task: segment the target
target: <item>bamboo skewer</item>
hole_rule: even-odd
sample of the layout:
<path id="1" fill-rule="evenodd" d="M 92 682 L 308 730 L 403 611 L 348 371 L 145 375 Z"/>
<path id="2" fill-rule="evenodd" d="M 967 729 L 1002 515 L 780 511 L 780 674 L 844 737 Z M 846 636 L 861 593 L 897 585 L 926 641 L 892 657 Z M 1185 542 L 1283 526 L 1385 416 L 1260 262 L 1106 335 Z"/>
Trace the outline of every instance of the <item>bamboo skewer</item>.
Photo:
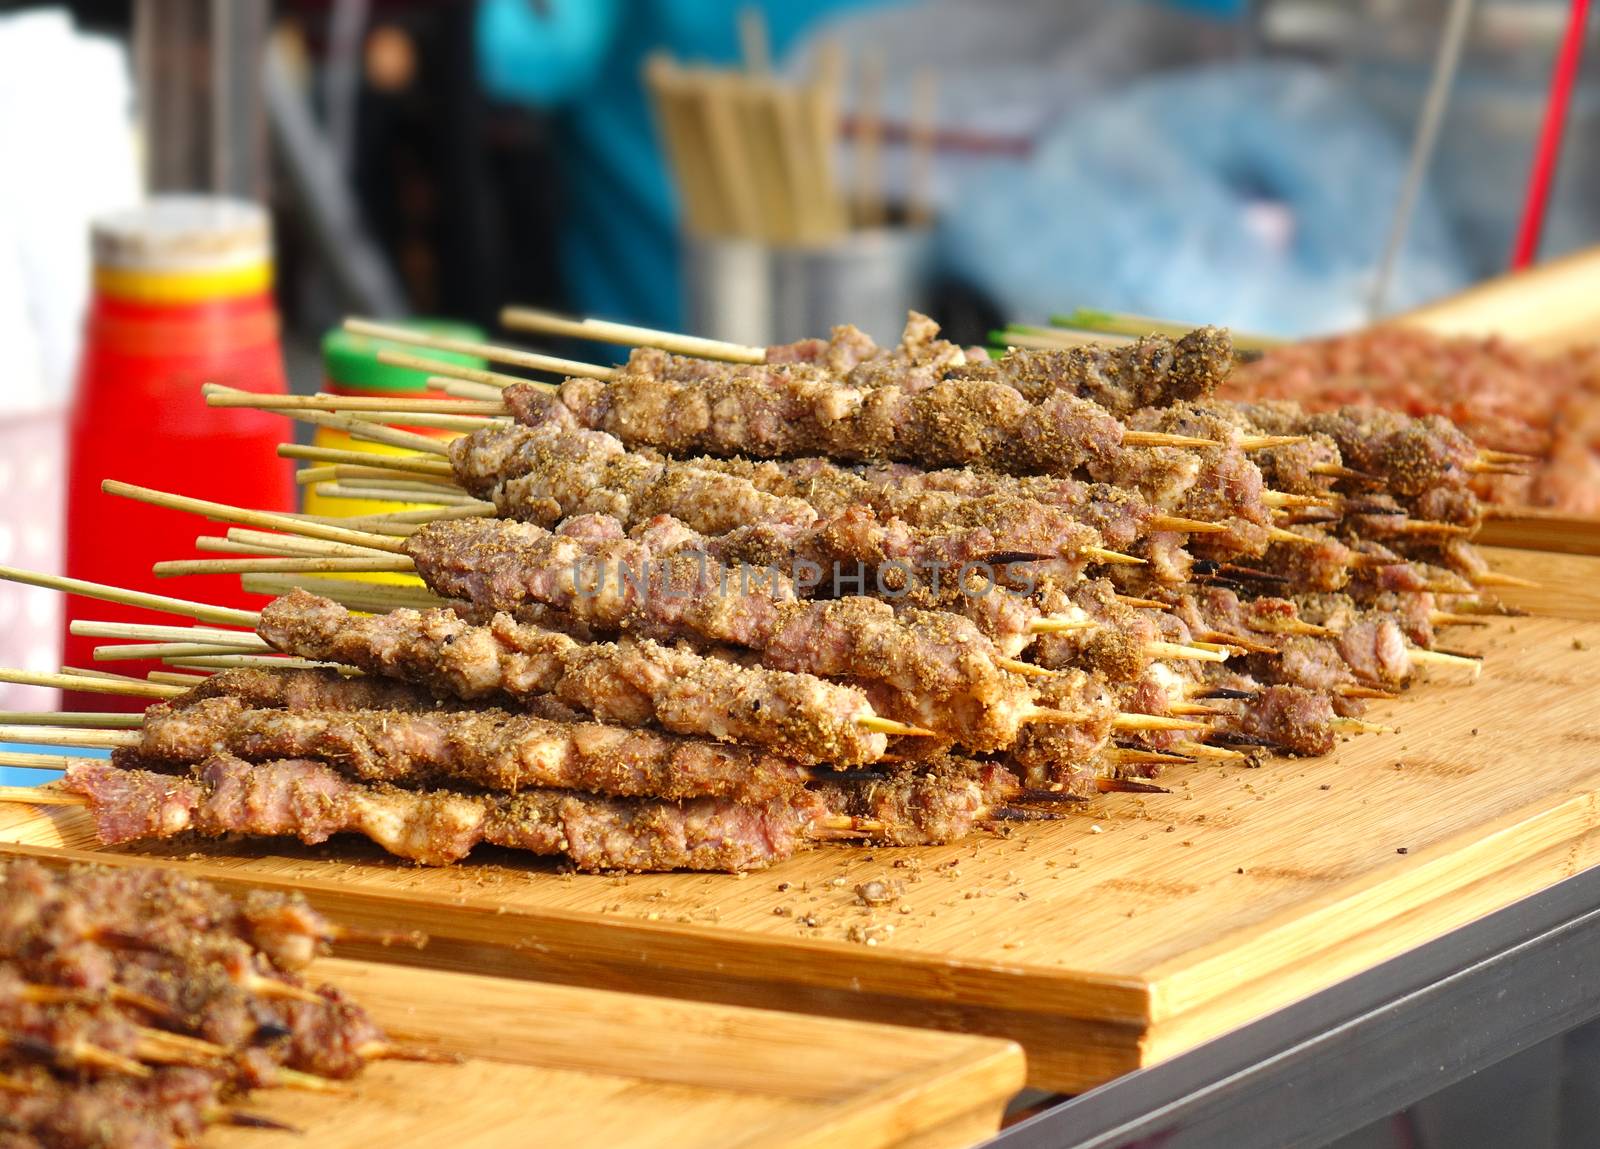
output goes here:
<path id="1" fill-rule="evenodd" d="M 855 175 L 856 209 L 859 226 L 865 229 L 880 227 L 884 222 L 882 171 L 882 119 L 886 64 L 881 49 L 868 52 L 860 67 L 860 81 L 855 120 L 856 168 Z"/>
<path id="2" fill-rule="evenodd" d="M 228 530 L 226 537 L 228 541 L 241 546 L 260 548 L 250 553 L 275 553 L 317 555 L 344 555 L 352 557 L 370 556 L 372 552 L 367 548 L 355 545 L 293 535 L 264 532 L 246 528 L 235 527 Z"/>
<path id="3" fill-rule="evenodd" d="M 0 566 L 0 579 L 76 594 L 100 600 L 145 608 L 204 621 L 254 628 L 260 622 L 258 613 L 125 589 L 87 581 Z M 2 680 L 20 682 L 24 684 L 60 686 L 60 681 L 32 682 L 17 677 Z M 35 675 L 39 678 L 59 679 L 67 675 Z M 32 673 L 21 671 L 4 671 L 18 677 Z M 101 677 L 100 672 L 82 672 Z M 146 685 L 135 680 L 134 686 Z"/>
<path id="4" fill-rule="evenodd" d="M 285 574 L 247 574 L 242 576 L 241 583 L 245 592 L 276 597 L 298 588 L 341 603 L 351 609 L 385 613 L 398 607 L 428 609 L 446 606 L 446 601 L 420 585 L 414 587 L 376 584 L 310 576 L 297 576 Z"/>
<path id="5" fill-rule="evenodd" d="M 344 671 L 349 669 L 337 663 L 291 657 L 230 653 L 216 653 L 169 657 L 163 660 L 170 666 L 185 668 L 199 668 L 211 670 L 246 669 L 282 670 L 287 669 L 332 669 Z"/>
<path id="6" fill-rule="evenodd" d="M 134 728 L 142 725 L 145 717 L 141 714 L 130 714 L 118 712 L 54 712 L 0 711 L 0 723 L 15 726 L 38 726 L 112 728 Z M 19 738 L 15 741 L 27 742 L 28 738 Z"/>
<path id="7" fill-rule="evenodd" d="M 530 384 L 540 386 L 556 386 L 546 382 L 426 357 L 385 350 L 378 353 L 378 362 L 430 373 L 428 380 L 429 386 L 443 389 L 445 383 L 451 381 L 469 382 L 492 390 L 497 393 L 514 384 Z M 611 379 L 616 370 L 564 360 L 553 360 L 552 362 L 606 371 L 605 376 L 589 376 Z M 569 376 L 573 373 L 562 371 L 561 374 Z"/>
<path id="8" fill-rule="evenodd" d="M 594 319 L 576 320 L 531 308 L 511 306 L 501 310 L 501 324 L 510 329 L 593 340 L 627 346 L 648 346 L 687 356 L 748 364 L 765 363 L 766 349 L 637 326 Z M 604 375 L 590 374 L 595 378 L 608 378 Z"/>
<path id="9" fill-rule="evenodd" d="M 129 661 L 190 656 L 203 656 L 238 651 L 238 647 L 205 643 L 135 643 L 122 645 L 103 645 L 96 648 L 92 655 L 96 661 Z"/>
<path id="10" fill-rule="evenodd" d="M 31 571 L 0 565 L 0 579 L 157 611 L 180 614 L 201 621 L 225 625 L 254 626 L 258 617 L 252 612 L 198 603 L 145 592 L 109 587 L 83 580 Z"/>
<path id="11" fill-rule="evenodd" d="M 509 408 L 488 401 L 412 399 L 397 397 L 378 401 L 384 404 L 383 412 L 352 416 L 356 420 L 368 419 L 377 420 L 404 418 L 409 421 L 442 420 L 459 429 L 473 429 L 485 426 L 508 414 Z M 306 414 L 346 410 L 347 400 L 336 396 L 290 397 L 251 395 L 229 402 L 230 406 L 279 411 L 298 418 Z M 1152 446 L 1201 449 L 1222 446 L 1217 440 L 1159 432 L 1125 430 L 1122 437 L 1123 446 Z M 493 409 L 498 415 L 472 418 L 428 415 L 441 402 L 473 403 L 477 410 Z M 1239 440 L 1239 447 L 1250 450 L 1289 445 L 1304 441 L 1302 436 L 1260 436 Z"/>
<path id="12" fill-rule="evenodd" d="M 813 196 L 821 211 L 826 238 L 833 239 L 846 233 L 849 227 L 848 211 L 840 194 L 836 170 L 837 164 L 840 93 L 844 76 L 844 50 L 838 39 L 830 36 L 820 44 L 817 52 L 815 73 L 802 98 L 802 116 L 809 145 L 810 170 L 814 173 Z"/>
<path id="13" fill-rule="evenodd" d="M 62 665 L 59 669 L 60 673 L 65 675 L 106 681 L 130 683 L 137 685 L 145 685 L 145 680 L 129 675 L 116 673 L 96 668 L 90 668 Z"/>
<path id="14" fill-rule="evenodd" d="M 100 730 L 44 727 L 40 726 L 0 726 L 0 741 L 24 742 L 36 745 L 55 745 L 105 749 L 135 747 L 141 744 L 143 736 L 139 730 Z"/>
<path id="15" fill-rule="evenodd" d="M 269 573 L 412 573 L 415 569 L 414 561 L 403 555 L 392 557 L 355 558 L 335 556 L 317 557 L 281 557 L 179 560 L 158 562 L 152 568 L 154 574 L 160 578 L 215 574 Z"/>
<path id="16" fill-rule="evenodd" d="M 814 193 L 815 176 L 810 168 L 808 144 L 801 93 L 790 86 L 768 83 L 764 93 L 779 166 L 793 216 L 793 231 L 791 241 L 798 244 L 827 242 L 832 237 L 826 203 Z"/>
<path id="17" fill-rule="evenodd" d="M 492 423 L 509 421 L 508 416 L 497 417 L 425 413 L 406 416 L 405 422 L 412 426 L 464 432 L 470 432 Z M 343 417 L 358 425 L 369 426 L 387 426 L 393 421 L 395 415 L 366 412 L 356 412 Z M 448 453 L 447 444 L 440 443 L 441 453 Z M 444 400 L 448 402 L 478 402 L 469 400 Z"/>
<path id="18" fill-rule="evenodd" d="M 558 358 L 524 350 L 450 338 L 402 327 L 356 318 L 344 320 L 343 328 L 350 332 L 394 342 L 458 353 L 495 362 L 507 363 L 531 370 L 551 372 L 571 377 L 609 378 L 613 369 Z M 435 373 L 450 376 L 453 364 L 441 362 Z"/>
<path id="19" fill-rule="evenodd" d="M 90 802 L 85 796 L 36 787 L 14 786 L 0 786 L 0 802 L 28 804 L 38 806 L 69 806 L 84 807 Z M 0 753 L 0 765 L 31 766 L 32 762 L 12 761 L 19 758 L 36 759 L 50 759 L 58 763 L 62 760 L 55 755 L 24 755 Z"/>
<path id="20" fill-rule="evenodd" d="M 1481 662 L 1477 659 L 1464 656 L 1449 654 L 1445 652 L 1420 648 L 1408 648 L 1407 655 L 1412 662 L 1424 665 L 1433 665 L 1445 667 L 1469 668 L 1476 679 L 1481 673 Z"/>
<path id="21" fill-rule="evenodd" d="M 327 467 L 332 473 L 324 480 L 364 486 L 377 485 L 426 493 L 460 494 L 463 490 L 456 477 L 428 476 L 398 471 L 391 471 L 375 468 L 366 469 L 335 464 Z"/>
<path id="22" fill-rule="evenodd" d="M 1135 337 L 1126 335 L 1070 332 L 1011 323 L 1004 331 L 992 333 L 991 339 L 1009 348 L 1019 348 L 1037 350 L 1058 350 L 1076 347 L 1102 345 L 1125 345 L 1135 343 Z"/>
<path id="23" fill-rule="evenodd" d="M 1023 329 L 1046 335 L 1050 334 L 1069 335 L 1075 330 L 1101 336 L 1113 336 L 1130 340 L 1154 334 L 1177 338 L 1189 333 L 1197 325 L 1174 322 L 1141 315 L 1111 312 L 1082 308 L 1067 314 L 1050 316 L 1051 327 Z M 1231 330 L 1230 335 L 1236 349 L 1257 352 L 1284 345 L 1283 339 Z"/>
<path id="24" fill-rule="evenodd" d="M 799 234 L 798 212 L 800 208 L 786 174 L 781 140 L 773 120 L 770 95 L 775 85 L 738 74 L 722 73 L 709 78 L 709 82 L 731 106 L 732 119 L 741 137 L 741 146 L 747 159 L 758 211 L 759 236 L 774 246 L 793 245 Z"/>
<path id="25" fill-rule="evenodd" d="M 203 499 L 169 493 L 115 480 L 105 480 L 100 486 L 106 493 L 172 509 L 190 511 L 217 520 L 252 526 L 272 527 L 289 532 L 360 546 L 377 551 L 400 553 L 404 547 L 393 539 L 382 535 L 328 525 L 309 519 L 236 507 Z"/>
<path id="26" fill-rule="evenodd" d="M 296 417 L 302 421 L 343 431 L 356 438 L 435 455 L 448 454 L 447 446 L 430 437 L 391 427 L 381 426 L 346 416 L 320 411 L 297 412 Z M 252 394 L 214 384 L 204 384 L 201 390 L 209 402 L 212 396 Z"/>
<path id="27" fill-rule="evenodd" d="M 323 497 L 371 501 L 381 501 L 451 507 L 482 507 L 485 501 L 462 492 L 454 493 L 435 487 L 431 493 L 407 487 L 353 485 L 344 483 L 324 483 L 318 485 L 318 491 Z"/>
<path id="28" fill-rule="evenodd" d="M 69 625 L 69 632 L 76 636 L 99 638 L 121 638 L 145 641 L 178 642 L 205 642 L 224 645 L 234 645 L 249 649 L 257 649 L 266 647 L 265 641 L 251 631 L 218 629 L 205 627 L 184 627 L 137 623 L 101 622 L 86 620 L 73 620 Z"/>
<path id="29" fill-rule="evenodd" d="M 279 573 L 299 572 L 310 573 L 372 573 L 377 572 L 410 573 L 415 570 L 414 562 L 404 554 L 391 557 L 372 556 L 348 557 L 331 555 L 323 557 L 259 557 L 163 561 L 151 568 L 158 577 L 169 577 L 208 574 Z M 1147 560 L 1100 547 L 1083 547 L 1082 554 L 1095 561 L 1110 565 L 1145 565 Z"/>
<path id="30" fill-rule="evenodd" d="M 710 181 L 706 166 L 701 161 L 700 131 L 694 121 L 693 109 L 686 105 L 677 67 L 668 54 L 657 52 L 647 59 L 645 70 L 646 85 L 653 99 L 658 126 L 676 181 L 681 205 L 689 233 L 702 236 L 712 234 L 723 214 Z"/>
<path id="31" fill-rule="evenodd" d="M 288 443 L 283 443 L 276 450 L 281 457 L 334 464 L 375 465 L 391 470 L 438 476 L 447 479 L 454 478 L 454 471 L 447 461 L 426 457 L 379 455 L 366 452 Z M 378 359 L 384 362 L 384 353 L 379 353 Z"/>
<path id="32" fill-rule="evenodd" d="M 434 491 L 460 489 L 453 476 L 420 474 L 416 472 L 383 467 L 328 463 L 303 468 L 295 473 L 296 484 L 303 486 L 317 483 L 349 480 L 361 482 L 381 481 L 386 483 L 403 484 L 413 489 Z"/>
<path id="33" fill-rule="evenodd" d="M 1239 763 L 1247 763 L 1251 760 L 1249 755 L 1240 751 L 1192 741 L 1181 741 L 1173 744 L 1173 750 L 1191 759 L 1220 761 Z"/>
<path id="34" fill-rule="evenodd" d="M 446 497 L 454 499 L 469 497 L 475 502 L 481 503 L 490 501 L 468 495 L 462 486 L 452 481 L 442 480 L 421 480 L 396 476 L 371 475 L 367 476 L 334 474 L 307 484 L 322 489 L 333 487 L 357 490 L 377 490 L 433 497 Z"/>
<path id="35" fill-rule="evenodd" d="M 691 104 L 696 110 L 707 140 L 706 161 L 728 215 L 728 221 L 737 236 L 754 236 L 762 234 L 762 212 L 757 190 L 757 179 L 738 119 L 734 78 L 702 70 L 683 73 L 682 85 Z"/>
<path id="36" fill-rule="evenodd" d="M 303 520 L 323 523 L 327 525 L 345 525 L 382 534 L 405 535 L 413 533 L 423 524 L 440 520 L 479 517 L 493 517 L 495 513 L 493 504 L 487 502 L 470 506 L 388 512 L 379 515 L 344 518 L 302 515 L 292 516 Z"/>
<path id="37" fill-rule="evenodd" d="M 186 691 L 197 683 L 204 682 L 210 673 L 184 673 L 160 670 L 151 670 L 147 676 L 149 682 L 178 686 Z"/>
<path id="38" fill-rule="evenodd" d="M 0 668 L 0 682 L 85 692 L 123 695 L 161 699 L 171 698 L 183 693 L 183 689 L 115 676 L 104 678 L 62 673 L 44 673 Z"/>

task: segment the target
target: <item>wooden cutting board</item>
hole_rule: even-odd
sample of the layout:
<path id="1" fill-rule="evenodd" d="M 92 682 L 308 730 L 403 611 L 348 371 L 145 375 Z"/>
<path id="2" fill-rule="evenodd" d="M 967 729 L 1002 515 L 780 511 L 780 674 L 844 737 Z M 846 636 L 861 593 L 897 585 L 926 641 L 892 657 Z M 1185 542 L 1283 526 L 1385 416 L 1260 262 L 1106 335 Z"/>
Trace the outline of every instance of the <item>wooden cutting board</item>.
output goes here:
<path id="1" fill-rule="evenodd" d="M 1454 295 L 1386 321 L 1420 328 L 1443 336 L 1476 336 L 1497 335 L 1552 352 L 1600 338 L 1600 247 L 1594 247 L 1492 279 Z"/>
<path id="2" fill-rule="evenodd" d="M 1525 507 L 1496 507 L 1496 516 L 1484 522 L 1477 539 L 1480 544 L 1531 550 L 1586 555 L 1600 555 L 1600 516 L 1573 515 L 1549 510 Z"/>
<path id="3" fill-rule="evenodd" d="M 1185 1049 L 1535 891 L 1600 859 L 1595 793 L 1600 781 L 1600 623 L 1530 617 L 1499 620 L 1488 630 L 1451 632 L 1451 645 L 1490 651 L 1479 682 L 1446 672 L 1372 715 L 1400 733 L 1353 738 L 1324 760 L 1276 760 L 1257 770 L 1195 765 L 1164 775 L 1170 795 L 1109 795 L 1060 822 L 1019 826 L 1010 836 L 917 850 L 822 848 L 760 874 L 590 876 L 488 850 L 450 870 L 426 870 L 389 860 L 353 841 L 317 847 L 216 843 L 142 851 L 212 877 L 304 889 L 317 904 L 358 925 L 423 927 L 436 938 L 430 949 L 369 955 L 498 974 L 1004 1036 L 1026 1048 L 1032 1085 L 1072 1092 Z M 0 839 L 59 856 L 95 849 L 87 818 L 75 808 L 0 807 Z M 1565 577 L 1600 588 L 1600 560 L 1548 555 L 1572 567 Z M 857 889 L 876 881 L 893 893 L 887 905 L 865 905 Z M 1542 609 L 1560 611 L 1563 600 L 1547 594 Z"/>
<path id="4" fill-rule="evenodd" d="M 1447 336 L 1500 336 L 1551 354 L 1600 339 L 1600 246 L 1546 262 L 1536 267 L 1492 279 L 1390 321 Z M 1499 517 L 1486 522 L 1478 540 L 1485 544 L 1600 556 L 1600 517 L 1575 515 L 1528 507 L 1497 507 Z"/>
<path id="5" fill-rule="evenodd" d="M 459 1065 L 388 1062 L 372 1065 L 343 1097 L 267 1090 L 252 1095 L 240 1108 L 293 1124 L 303 1136 L 229 1128 L 210 1131 L 203 1143 L 212 1149 L 368 1149 L 375 1145 L 580 1149 L 602 1146 L 632 1149 L 817 1149 L 838 1144 L 884 1149 L 962 1149 L 995 1133 L 1006 1101 L 1023 1085 L 1023 1053 L 1012 1043 L 961 1035 L 918 1033 L 891 1027 L 376 963 L 328 958 L 311 969 L 313 982 L 331 982 L 352 993 L 395 1038 L 464 1057 Z"/>
<path id="6" fill-rule="evenodd" d="M 1509 588 L 1496 589 L 1495 594 L 1506 605 L 1535 614 L 1600 622 L 1600 560 L 1572 553 L 1554 552 L 1541 547 L 1526 548 L 1497 547 L 1483 550 L 1496 570 L 1540 583 L 1537 589 Z"/>

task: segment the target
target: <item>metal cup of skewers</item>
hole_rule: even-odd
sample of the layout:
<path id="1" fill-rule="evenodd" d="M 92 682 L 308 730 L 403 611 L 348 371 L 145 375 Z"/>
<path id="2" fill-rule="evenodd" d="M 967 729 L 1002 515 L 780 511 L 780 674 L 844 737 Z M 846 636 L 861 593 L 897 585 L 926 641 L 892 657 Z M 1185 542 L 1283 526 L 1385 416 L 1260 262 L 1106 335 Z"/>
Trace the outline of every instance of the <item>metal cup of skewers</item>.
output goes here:
<path id="1" fill-rule="evenodd" d="M 686 316 L 690 330 L 712 338 L 759 346 L 797 341 L 851 322 L 885 345 L 893 343 L 904 324 L 907 310 L 924 308 L 931 264 L 931 232 L 927 226 L 892 223 L 885 226 L 854 230 L 824 243 L 773 245 L 751 239 L 693 235 L 685 239 L 684 279 Z"/>

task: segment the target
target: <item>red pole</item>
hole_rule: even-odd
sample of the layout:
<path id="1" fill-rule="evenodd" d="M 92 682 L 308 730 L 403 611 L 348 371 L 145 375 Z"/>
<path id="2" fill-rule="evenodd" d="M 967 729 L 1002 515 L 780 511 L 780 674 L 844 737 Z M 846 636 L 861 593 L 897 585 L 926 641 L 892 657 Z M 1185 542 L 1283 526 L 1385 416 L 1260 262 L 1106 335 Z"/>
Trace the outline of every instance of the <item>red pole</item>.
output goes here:
<path id="1" fill-rule="evenodd" d="M 1589 0 L 1572 0 L 1570 18 L 1555 65 L 1543 124 L 1536 151 L 1521 222 L 1513 250 L 1511 264 L 1513 270 L 1525 268 L 1531 264 L 1537 252 L 1545 214 L 1562 144 L 1566 114 L 1579 71 L 1588 18 Z"/>

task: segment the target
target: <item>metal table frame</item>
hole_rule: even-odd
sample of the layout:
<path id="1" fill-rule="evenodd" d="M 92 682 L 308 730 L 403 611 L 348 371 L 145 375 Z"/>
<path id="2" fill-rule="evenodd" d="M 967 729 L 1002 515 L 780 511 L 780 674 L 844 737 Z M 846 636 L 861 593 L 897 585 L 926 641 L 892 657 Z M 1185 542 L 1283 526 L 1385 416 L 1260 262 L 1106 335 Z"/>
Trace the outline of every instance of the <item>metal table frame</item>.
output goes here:
<path id="1" fill-rule="evenodd" d="M 1596 867 L 1167 1062 L 1129 1074 L 1017 1124 L 986 1144 L 986 1149 L 1185 1149 L 1197 1146 L 1242 1149 L 1322 1146 L 1529 1047 L 1600 1016 L 1600 867 Z"/>

